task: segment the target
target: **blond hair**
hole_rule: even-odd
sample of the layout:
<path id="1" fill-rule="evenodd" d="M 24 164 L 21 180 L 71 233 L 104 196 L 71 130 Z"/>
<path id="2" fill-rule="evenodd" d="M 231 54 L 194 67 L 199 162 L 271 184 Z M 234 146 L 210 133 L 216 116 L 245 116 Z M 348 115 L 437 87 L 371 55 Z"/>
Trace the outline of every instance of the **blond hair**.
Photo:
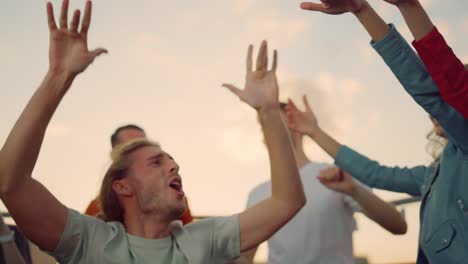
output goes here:
<path id="1" fill-rule="evenodd" d="M 428 143 L 426 145 L 426 150 L 429 155 L 434 159 L 434 162 L 439 162 L 443 151 L 447 143 L 448 142 L 446 138 L 437 135 L 434 127 L 427 135 L 426 138 L 428 139 Z"/>
<path id="2" fill-rule="evenodd" d="M 126 176 L 132 162 L 130 154 L 143 147 L 149 146 L 160 147 L 158 143 L 149 140 L 145 138 L 139 138 L 128 141 L 129 142 L 116 146 L 111 153 L 112 162 L 103 179 L 99 195 L 99 200 L 101 209 L 101 213 L 98 217 L 106 221 L 117 221 L 123 223 L 123 219 L 124 211 L 119 201 L 117 196 L 112 187 L 114 181 L 124 178 Z"/>

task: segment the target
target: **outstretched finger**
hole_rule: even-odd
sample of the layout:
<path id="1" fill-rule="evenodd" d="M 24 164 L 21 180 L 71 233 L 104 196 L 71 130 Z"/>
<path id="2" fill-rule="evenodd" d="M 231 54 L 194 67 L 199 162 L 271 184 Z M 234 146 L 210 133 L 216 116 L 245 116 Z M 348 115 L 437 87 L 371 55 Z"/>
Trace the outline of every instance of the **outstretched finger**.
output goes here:
<path id="1" fill-rule="evenodd" d="M 296 111 L 299 111 L 297 107 L 293 101 L 291 100 L 293 99 L 288 98 L 288 110 L 294 111 L 298 112 Z"/>
<path id="2" fill-rule="evenodd" d="M 83 18 L 81 29 L 81 33 L 85 35 L 87 35 L 90 25 L 91 20 L 92 6 L 92 2 L 89 0 L 86 1 L 85 12 Z"/>
<path id="3" fill-rule="evenodd" d="M 252 72 L 252 64 L 253 64 L 252 60 L 253 50 L 253 46 L 251 45 L 249 45 L 248 50 L 246 61 L 247 67 L 247 73 Z"/>
<path id="4" fill-rule="evenodd" d="M 241 90 L 238 88 L 231 84 L 222 84 L 222 87 L 224 87 L 228 89 L 239 97 L 241 96 L 242 90 Z"/>
<path id="5" fill-rule="evenodd" d="M 278 55 L 277 50 L 274 50 L 273 57 L 272 67 L 271 71 L 274 72 L 276 72 L 277 66 Z"/>
<path id="6" fill-rule="evenodd" d="M 91 54 L 93 58 L 95 58 L 101 55 L 101 54 L 108 53 L 108 51 L 106 49 L 102 48 L 98 48 L 94 50 L 89 53 Z"/>
<path id="7" fill-rule="evenodd" d="M 70 27 L 70 31 L 76 33 L 77 33 L 79 23 L 80 19 L 80 10 L 77 9 L 76 11 L 75 9 L 72 20 Z"/>
<path id="8" fill-rule="evenodd" d="M 47 11 L 48 24 L 50 32 L 51 31 L 56 30 L 57 28 L 54 16 L 53 7 L 52 3 L 50 2 L 48 2 L 46 7 Z"/>
<path id="9" fill-rule="evenodd" d="M 323 3 L 318 3 L 306 2 L 302 2 L 300 5 L 301 8 L 305 10 L 316 11 L 325 12 L 325 13 L 329 11 L 329 7 L 327 4 Z"/>
<path id="10" fill-rule="evenodd" d="M 60 20 L 60 28 L 63 29 L 67 29 L 68 27 L 68 12 L 69 0 L 63 0 L 61 11 Z"/>
<path id="11" fill-rule="evenodd" d="M 306 110 L 312 112 L 312 109 L 309 103 L 306 95 L 303 95 L 303 102 L 306 108 Z"/>
<path id="12" fill-rule="evenodd" d="M 266 70 L 268 62 L 267 59 L 267 44 L 265 40 L 263 40 L 260 49 L 258 53 L 257 60 L 256 69 L 257 71 Z"/>

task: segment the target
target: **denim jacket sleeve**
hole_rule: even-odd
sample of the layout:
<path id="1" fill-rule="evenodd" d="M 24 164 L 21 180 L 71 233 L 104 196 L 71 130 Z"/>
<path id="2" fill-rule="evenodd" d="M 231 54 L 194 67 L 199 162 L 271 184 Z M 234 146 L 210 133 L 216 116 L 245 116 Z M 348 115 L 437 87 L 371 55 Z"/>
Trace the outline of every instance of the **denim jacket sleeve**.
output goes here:
<path id="1" fill-rule="evenodd" d="M 461 149 L 464 154 L 468 154 L 468 121 L 458 112 L 442 99 L 437 86 L 430 75 L 423 63 L 411 47 L 398 32 L 392 24 L 391 29 L 389 33 L 380 41 L 371 43 L 374 49 L 377 51 L 405 89 L 419 105 L 423 107 L 425 111 L 438 121 L 444 130 L 448 139 Z"/>
<path id="2" fill-rule="evenodd" d="M 371 187 L 376 188 L 383 189 L 391 191 L 408 193 L 413 196 L 421 196 L 423 185 L 427 171 L 432 168 L 424 166 L 419 166 L 412 168 L 389 167 L 380 165 L 379 163 L 360 154 L 348 147 L 343 145 L 339 150 L 335 160 L 335 164 L 363 183 Z"/>

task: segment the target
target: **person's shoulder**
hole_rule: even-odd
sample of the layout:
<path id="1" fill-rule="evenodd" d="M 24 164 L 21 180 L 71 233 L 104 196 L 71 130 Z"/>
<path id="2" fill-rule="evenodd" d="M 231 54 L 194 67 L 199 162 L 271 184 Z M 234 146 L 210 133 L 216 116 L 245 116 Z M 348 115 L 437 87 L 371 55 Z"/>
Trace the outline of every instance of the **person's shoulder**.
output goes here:
<path id="1" fill-rule="evenodd" d="M 125 233 L 125 229 L 122 223 L 114 221 L 115 222 L 106 222 L 101 219 L 96 217 L 83 214 L 73 209 L 68 208 L 68 215 L 69 219 L 68 221 L 72 226 L 80 225 L 82 229 L 91 230 L 98 233 L 100 232 L 111 233 Z"/>

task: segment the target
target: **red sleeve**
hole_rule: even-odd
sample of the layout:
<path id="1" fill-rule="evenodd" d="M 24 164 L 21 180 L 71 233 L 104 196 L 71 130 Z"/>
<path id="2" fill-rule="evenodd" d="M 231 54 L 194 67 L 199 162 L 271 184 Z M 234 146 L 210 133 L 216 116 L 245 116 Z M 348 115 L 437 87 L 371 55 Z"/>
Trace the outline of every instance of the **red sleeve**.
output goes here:
<path id="1" fill-rule="evenodd" d="M 188 203 L 187 198 L 185 198 L 186 207 L 186 211 L 184 213 L 180 218 L 179 221 L 180 219 L 183 223 L 183 225 L 185 225 L 192 222 L 193 221 L 193 217 L 192 217 L 190 209 Z"/>
<path id="2" fill-rule="evenodd" d="M 468 118 L 468 72 L 464 67 L 463 63 L 459 60 L 448 45 L 443 37 L 439 32 L 435 26 L 433 30 L 420 40 L 412 42 L 422 60 L 426 66 L 428 71 L 437 85 L 444 100 L 452 106 L 466 118 Z"/>
<path id="3" fill-rule="evenodd" d="M 85 212 L 86 215 L 89 215 L 95 217 L 99 214 L 101 210 L 100 207 L 98 199 L 97 198 L 92 201 L 91 202 L 88 206 Z"/>

